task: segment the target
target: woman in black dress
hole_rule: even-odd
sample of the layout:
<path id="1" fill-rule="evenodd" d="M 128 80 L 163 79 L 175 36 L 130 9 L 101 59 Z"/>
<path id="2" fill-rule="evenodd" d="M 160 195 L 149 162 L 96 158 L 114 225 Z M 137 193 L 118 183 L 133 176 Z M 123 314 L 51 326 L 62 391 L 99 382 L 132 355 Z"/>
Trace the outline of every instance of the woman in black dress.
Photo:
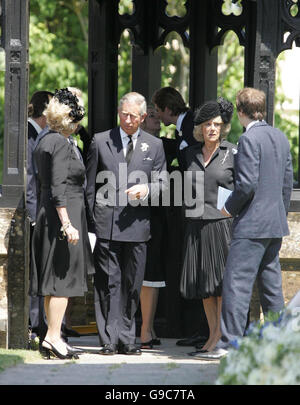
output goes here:
<path id="1" fill-rule="evenodd" d="M 61 325 L 68 302 L 68 297 L 83 296 L 87 290 L 87 275 L 94 272 L 91 249 L 89 243 L 84 200 L 84 194 L 85 168 L 75 147 L 70 136 L 76 129 L 85 114 L 80 90 L 73 88 L 67 88 L 56 91 L 44 113 L 46 117 L 48 128 L 39 137 L 34 152 L 34 160 L 37 173 L 37 187 L 38 201 L 37 218 L 32 241 L 32 272 L 30 294 L 44 296 L 44 303 L 48 326 L 47 334 L 41 344 L 49 358 L 50 352 L 61 358 L 68 358 L 74 356 L 75 350 L 61 339 Z"/>
<path id="2" fill-rule="evenodd" d="M 209 338 L 202 348 L 196 347 L 202 351 L 212 351 L 221 336 L 220 321 L 222 298 L 222 280 L 231 237 L 232 218 L 225 217 L 217 207 L 218 193 L 219 186 L 229 190 L 233 190 L 234 184 L 234 155 L 236 147 L 224 139 L 230 129 L 230 123 L 233 111 L 233 104 L 220 97 L 217 101 L 211 101 L 204 103 L 194 114 L 194 136 L 200 143 L 185 149 L 187 170 L 192 172 L 193 176 L 192 182 L 193 196 L 198 196 L 196 217 L 191 211 L 186 211 L 186 221 L 183 250 L 184 254 L 183 267 L 180 290 L 183 296 L 189 299 L 202 299 L 209 328 Z M 197 356 L 197 352 L 192 352 L 191 355 Z M 198 180 L 194 180 L 197 172 Z"/>

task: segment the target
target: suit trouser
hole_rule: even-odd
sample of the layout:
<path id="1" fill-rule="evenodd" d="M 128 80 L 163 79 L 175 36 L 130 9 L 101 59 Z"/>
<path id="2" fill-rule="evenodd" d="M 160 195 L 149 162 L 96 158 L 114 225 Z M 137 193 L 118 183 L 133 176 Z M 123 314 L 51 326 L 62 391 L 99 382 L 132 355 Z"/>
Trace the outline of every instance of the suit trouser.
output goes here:
<path id="1" fill-rule="evenodd" d="M 29 321 L 32 332 L 38 335 L 43 339 L 45 337 L 47 329 L 47 325 L 46 320 L 44 308 L 44 297 L 40 296 L 31 297 L 30 295 L 29 302 Z M 31 247 L 32 239 L 34 228 L 31 223 L 30 228 L 30 249 Z M 31 259 L 31 250 L 30 252 L 30 261 Z"/>
<path id="2" fill-rule="evenodd" d="M 98 238 L 95 245 L 94 254 L 95 269 L 94 282 L 94 293 L 96 321 L 101 344 L 135 344 L 135 315 L 138 308 L 140 293 L 145 271 L 147 246 L 145 242 L 124 242 L 103 240 Z"/>
<path id="3" fill-rule="evenodd" d="M 248 312 L 252 295 L 253 287 L 255 280 L 257 279 L 260 302 L 264 314 L 270 311 L 277 312 L 283 309 L 284 305 L 284 301 L 282 291 L 282 284 L 281 269 L 279 259 L 279 252 L 282 242 L 281 238 L 267 239 L 232 239 L 223 279 L 222 302 L 221 327 L 222 337 L 217 346 L 224 348 L 228 346 L 230 341 L 234 340 L 243 336 L 246 328 Z"/>

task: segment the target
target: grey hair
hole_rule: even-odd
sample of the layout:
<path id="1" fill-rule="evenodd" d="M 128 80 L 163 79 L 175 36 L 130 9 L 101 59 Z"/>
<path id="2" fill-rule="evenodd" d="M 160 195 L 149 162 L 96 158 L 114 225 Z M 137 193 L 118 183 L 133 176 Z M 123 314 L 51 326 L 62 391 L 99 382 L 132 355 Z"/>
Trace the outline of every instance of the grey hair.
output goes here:
<path id="1" fill-rule="evenodd" d="M 131 92 L 126 94 L 120 99 L 118 108 L 121 109 L 124 103 L 127 102 L 131 104 L 136 104 L 140 106 L 140 114 L 141 116 L 147 113 L 147 104 L 144 96 L 136 92 Z"/>

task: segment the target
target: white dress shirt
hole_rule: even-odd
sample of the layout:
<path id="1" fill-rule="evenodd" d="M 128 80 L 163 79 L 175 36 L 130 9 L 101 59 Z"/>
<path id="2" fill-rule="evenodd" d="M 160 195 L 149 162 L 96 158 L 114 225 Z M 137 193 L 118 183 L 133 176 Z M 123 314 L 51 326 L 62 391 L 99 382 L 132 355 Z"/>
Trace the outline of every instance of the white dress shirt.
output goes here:
<path id="1" fill-rule="evenodd" d="M 124 157 L 126 157 L 127 150 L 127 146 L 129 142 L 129 136 L 120 126 L 120 132 L 123 149 Z M 132 135 L 133 149 L 134 151 L 137 140 L 138 134 L 139 134 L 139 130 Z"/>
<path id="2" fill-rule="evenodd" d="M 37 132 L 38 135 L 42 130 L 42 128 L 37 124 L 35 120 L 33 120 L 30 116 L 28 119 L 29 124 L 30 122 L 31 124 L 35 129 Z"/>
<path id="3" fill-rule="evenodd" d="M 182 123 L 185 116 L 186 116 L 187 112 L 186 112 L 179 114 L 179 115 L 177 119 L 176 126 L 177 131 L 180 132 L 181 130 Z M 187 142 L 184 140 L 182 140 L 179 146 L 179 150 L 181 150 L 188 146 Z"/>

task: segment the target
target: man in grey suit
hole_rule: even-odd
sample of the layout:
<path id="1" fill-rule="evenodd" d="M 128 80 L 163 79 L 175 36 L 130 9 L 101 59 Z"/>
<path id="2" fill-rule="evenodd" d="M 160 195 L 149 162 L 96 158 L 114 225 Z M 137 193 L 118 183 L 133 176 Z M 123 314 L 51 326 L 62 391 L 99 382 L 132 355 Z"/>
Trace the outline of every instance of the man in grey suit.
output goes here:
<path id="1" fill-rule="evenodd" d="M 92 224 L 97 237 L 94 253 L 96 274 L 94 280 L 95 305 L 96 321 L 102 347 L 99 354 L 110 355 L 117 353 L 132 354 L 141 354 L 141 350 L 135 345 L 135 314 L 138 307 L 140 292 L 144 275 L 146 260 L 146 243 L 150 238 L 150 204 L 158 204 L 159 194 L 166 186 L 166 163 L 162 141 L 140 129 L 140 125 L 146 117 L 146 101 L 142 95 L 132 92 L 122 97 L 119 103 L 118 113 L 121 126 L 95 135 L 89 149 L 87 160 L 87 200 L 93 216 Z"/>
<path id="2" fill-rule="evenodd" d="M 226 202 L 222 212 L 226 215 L 234 216 L 233 229 L 233 236 L 224 274 L 221 325 L 222 336 L 214 351 L 202 354 L 201 359 L 217 359 L 227 354 L 227 349 L 232 341 L 244 335 L 249 307 L 254 283 L 257 278 L 261 306 L 264 313 L 281 311 L 284 306 L 279 251 L 281 247 L 282 237 L 289 234 L 287 218 L 293 183 L 293 173 L 289 142 L 286 136 L 280 131 L 267 124 L 263 119 L 265 115 L 265 96 L 264 92 L 251 88 L 245 88 L 238 92 L 236 100 L 237 111 L 240 122 L 246 129 L 245 133 L 239 138 L 238 152 L 235 156 L 235 189 Z"/>

